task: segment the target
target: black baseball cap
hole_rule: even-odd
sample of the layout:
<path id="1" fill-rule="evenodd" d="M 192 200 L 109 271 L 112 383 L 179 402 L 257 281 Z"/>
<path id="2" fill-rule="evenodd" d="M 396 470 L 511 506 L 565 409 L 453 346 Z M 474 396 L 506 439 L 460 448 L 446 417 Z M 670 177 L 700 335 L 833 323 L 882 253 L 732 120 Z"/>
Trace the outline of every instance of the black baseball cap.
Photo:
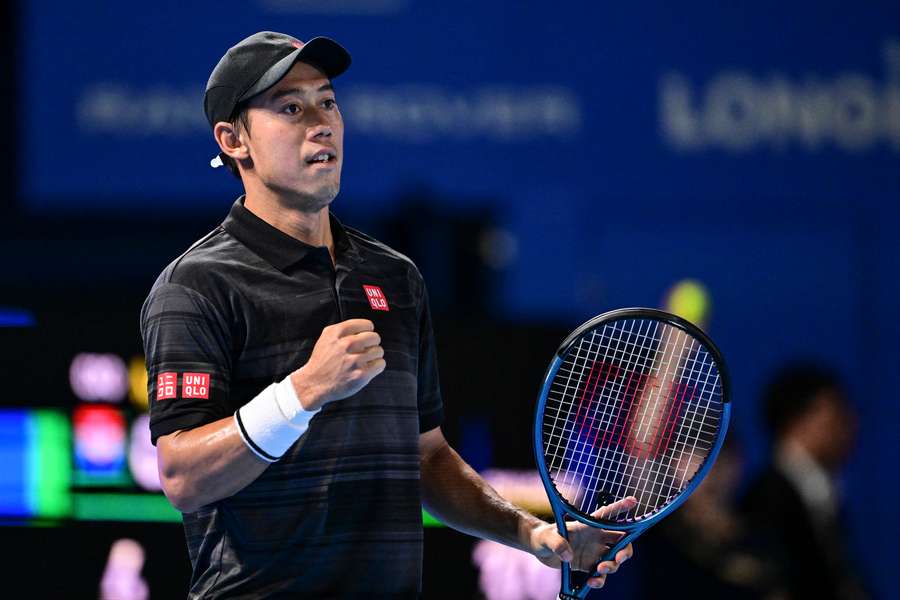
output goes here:
<path id="1" fill-rule="evenodd" d="M 204 110 L 210 126 L 214 127 L 217 122 L 230 120 L 238 104 L 265 91 L 282 79 L 297 61 L 307 62 L 320 69 L 331 80 L 347 70 L 352 60 L 347 49 L 328 37 L 315 37 L 304 43 L 296 38 L 282 33 L 263 31 L 249 36 L 228 50 L 215 67 L 207 83 L 204 98 Z M 212 166 L 219 166 L 217 159 L 213 159 Z"/>

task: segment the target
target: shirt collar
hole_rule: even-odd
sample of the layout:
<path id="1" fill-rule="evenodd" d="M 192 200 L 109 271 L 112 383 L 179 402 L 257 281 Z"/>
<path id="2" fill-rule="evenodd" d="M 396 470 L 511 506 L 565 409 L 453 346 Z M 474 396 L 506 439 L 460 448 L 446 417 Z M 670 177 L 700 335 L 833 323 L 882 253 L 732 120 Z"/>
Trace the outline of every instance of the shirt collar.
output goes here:
<path id="1" fill-rule="evenodd" d="M 836 514 L 837 506 L 836 489 L 831 477 L 828 473 L 803 447 L 798 444 L 787 441 L 777 447 L 775 457 L 775 464 L 778 469 L 794 486 L 807 506 L 822 518 L 832 517 Z"/>
<path id="2" fill-rule="evenodd" d="M 227 217 L 223 223 L 224 229 L 255 253 L 279 270 L 284 271 L 303 260 L 307 255 L 318 250 L 318 248 L 305 243 L 281 231 L 259 217 L 244 206 L 245 196 L 241 195 L 233 204 Z M 357 247 L 337 218 L 329 212 L 330 225 L 335 245 L 335 253 L 338 264 L 345 259 L 356 262 L 362 261 Z"/>

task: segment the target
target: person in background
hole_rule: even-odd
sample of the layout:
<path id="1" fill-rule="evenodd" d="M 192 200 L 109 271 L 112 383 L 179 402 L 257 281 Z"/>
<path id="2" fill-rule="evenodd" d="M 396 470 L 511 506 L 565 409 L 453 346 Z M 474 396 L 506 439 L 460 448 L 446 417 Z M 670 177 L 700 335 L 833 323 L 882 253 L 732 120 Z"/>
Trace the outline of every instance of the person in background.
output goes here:
<path id="1" fill-rule="evenodd" d="M 103 572 L 100 587 L 100 600 L 147 600 L 149 596 L 149 586 L 141 574 L 145 561 L 145 552 L 140 543 L 132 539 L 124 538 L 117 540 L 112 544 L 107 562 Z"/>
<path id="2" fill-rule="evenodd" d="M 846 551 L 847 537 L 841 529 L 840 504 L 837 475 L 852 452 L 857 430 L 857 420 L 841 381 L 833 371 L 814 363 L 794 363 L 786 366 L 777 372 L 765 388 L 763 399 L 764 418 L 772 441 L 770 462 L 750 486 L 743 503 L 747 517 L 760 534 L 765 535 L 768 544 L 767 553 L 779 561 L 790 598 L 794 600 L 855 600 L 869 597 L 854 572 Z"/>
<path id="3" fill-rule="evenodd" d="M 679 576 L 693 597 L 738 600 L 787 600 L 780 578 L 779 565 L 764 552 L 752 529 L 745 522 L 736 505 L 738 489 L 744 471 L 744 456 L 731 431 L 710 473 L 682 507 L 643 536 L 642 542 L 645 547 L 642 567 L 654 576 L 640 578 L 639 598 L 656 599 L 670 594 L 672 577 Z"/>

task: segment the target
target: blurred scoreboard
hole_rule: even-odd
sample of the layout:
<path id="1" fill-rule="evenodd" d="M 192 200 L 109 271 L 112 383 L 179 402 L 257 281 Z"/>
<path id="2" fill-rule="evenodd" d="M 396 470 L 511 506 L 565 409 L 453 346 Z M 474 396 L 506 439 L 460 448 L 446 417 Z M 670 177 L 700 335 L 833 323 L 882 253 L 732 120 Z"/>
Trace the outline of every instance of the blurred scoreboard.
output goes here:
<path id="1" fill-rule="evenodd" d="M 156 450 L 150 441 L 146 396 L 146 375 L 141 356 L 132 357 L 130 366 L 115 354 L 79 353 L 72 358 L 69 367 L 69 382 L 75 402 L 73 408 L 0 408 L 0 454 L 5 468 L 0 473 L 0 518 L 16 522 L 37 522 L 63 519 L 161 521 L 180 521 L 180 515 L 161 494 L 156 461 Z"/>

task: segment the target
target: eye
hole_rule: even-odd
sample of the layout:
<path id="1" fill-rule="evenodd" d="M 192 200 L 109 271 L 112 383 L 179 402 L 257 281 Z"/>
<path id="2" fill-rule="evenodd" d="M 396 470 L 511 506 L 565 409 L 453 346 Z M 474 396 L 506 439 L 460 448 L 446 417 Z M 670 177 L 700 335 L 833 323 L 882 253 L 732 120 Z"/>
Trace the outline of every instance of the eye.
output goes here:
<path id="1" fill-rule="evenodd" d="M 336 103 L 335 99 L 330 98 L 323 101 L 323 106 L 328 110 L 330 110 L 336 107 Z"/>
<path id="2" fill-rule="evenodd" d="M 282 111 L 287 114 L 294 115 L 298 114 L 302 111 L 299 105 L 295 103 L 290 103 L 283 108 Z"/>

